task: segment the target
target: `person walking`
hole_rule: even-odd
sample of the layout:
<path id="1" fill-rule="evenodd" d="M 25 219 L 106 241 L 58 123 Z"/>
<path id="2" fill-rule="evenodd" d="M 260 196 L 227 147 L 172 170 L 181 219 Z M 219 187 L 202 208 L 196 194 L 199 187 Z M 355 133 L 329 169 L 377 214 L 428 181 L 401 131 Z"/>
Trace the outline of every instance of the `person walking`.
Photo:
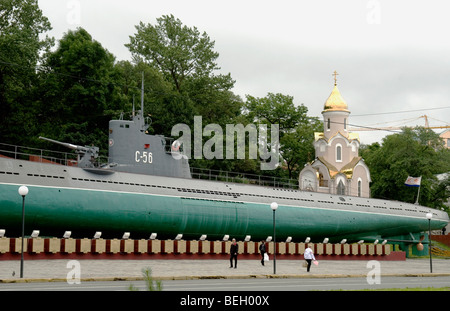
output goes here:
<path id="1" fill-rule="evenodd" d="M 233 268 L 233 258 L 234 260 L 234 267 L 236 270 L 237 266 L 237 261 L 238 249 L 238 245 L 236 242 L 235 237 L 234 239 L 233 237 L 232 242 L 230 249 L 230 268 Z"/>
<path id="2" fill-rule="evenodd" d="M 261 243 L 259 247 L 259 250 L 262 258 L 261 259 L 261 263 L 264 267 L 264 261 L 265 257 L 264 259 L 266 252 L 267 254 L 265 242 L 264 240 L 261 240 Z"/>
<path id="3" fill-rule="evenodd" d="M 308 247 L 305 249 L 304 256 L 305 261 L 306 259 L 307 265 L 307 272 L 310 272 L 310 269 L 312 261 L 313 259 L 314 261 L 316 260 L 312 250 L 310 247 Z"/>

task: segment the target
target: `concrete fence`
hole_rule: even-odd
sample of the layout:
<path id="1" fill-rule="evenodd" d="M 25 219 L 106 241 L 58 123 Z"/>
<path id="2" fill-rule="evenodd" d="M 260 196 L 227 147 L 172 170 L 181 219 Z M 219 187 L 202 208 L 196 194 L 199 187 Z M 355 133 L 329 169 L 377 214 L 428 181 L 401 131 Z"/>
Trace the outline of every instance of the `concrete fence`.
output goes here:
<path id="1" fill-rule="evenodd" d="M 53 259 L 75 257 L 90 259 L 96 258 L 101 259 L 114 258 L 127 259 L 158 259 L 162 258 L 173 259 L 222 259 L 228 257 L 231 241 L 166 240 L 100 239 L 86 239 L 35 238 L 26 238 L 24 244 L 24 255 L 27 255 L 27 259 Z M 295 259 L 302 256 L 306 247 L 311 247 L 315 255 L 323 260 L 330 259 L 370 259 L 375 256 L 378 260 L 404 260 L 403 252 L 392 252 L 392 245 L 356 244 L 336 244 L 281 242 L 276 244 L 276 259 Z M 10 238 L 2 237 L 0 241 L 0 260 L 8 260 L 20 257 L 21 251 L 21 238 Z M 238 242 L 240 259 L 253 259 L 259 257 L 259 242 Z M 267 242 L 266 246 L 269 254 L 274 255 L 274 242 Z"/>

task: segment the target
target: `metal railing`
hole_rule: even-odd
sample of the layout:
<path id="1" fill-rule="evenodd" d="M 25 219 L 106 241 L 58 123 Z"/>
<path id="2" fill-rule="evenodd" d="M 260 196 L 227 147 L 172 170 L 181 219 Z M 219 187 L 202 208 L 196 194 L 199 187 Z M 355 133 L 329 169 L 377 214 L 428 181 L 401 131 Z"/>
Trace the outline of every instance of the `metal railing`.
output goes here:
<path id="1" fill-rule="evenodd" d="M 209 180 L 214 181 L 230 182 L 237 183 L 250 184 L 280 188 L 298 189 L 298 180 L 269 176 L 245 173 L 225 171 L 191 167 L 191 174 L 192 178 Z"/>
<path id="2" fill-rule="evenodd" d="M 238 183 L 249 184 L 281 188 L 298 189 L 298 180 L 269 176 L 237 172 L 226 171 L 192 167 L 190 169 L 192 178 L 216 181 Z M 70 152 L 64 152 L 42 149 L 0 143 L 0 157 L 2 156 L 15 159 L 68 166 L 77 166 L 78 160 L 77 154 Z M 107 159 L 103 158 L 103 162 L 100 161 L 101 157 L 99 157 L 95 165 L 99 167 L 103 164 L 108 163 Z"/>
<path id="3" fill-rule="evenodd" d="M 50 150 L 27 147 L 8 144 L 0 143 L 0 156 L 14 159 L 53 164 L 68 166 L 77 166 L 78 160 L 78 155 L 72 152 L 65 152 Z M 96 166 L 100 166 L 108 161 L 100 157 L 96 159 Z"/>

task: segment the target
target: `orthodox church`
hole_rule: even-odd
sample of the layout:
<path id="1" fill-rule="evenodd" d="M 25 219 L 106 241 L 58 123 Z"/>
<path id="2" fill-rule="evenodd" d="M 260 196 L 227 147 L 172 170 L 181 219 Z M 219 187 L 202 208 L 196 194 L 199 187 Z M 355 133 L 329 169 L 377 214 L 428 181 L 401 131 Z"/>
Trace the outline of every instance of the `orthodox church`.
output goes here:
<path id="1" fill-rule="evenodd" d="M 315 160 L 305 165 L 299 176 L 299 185 L 301 190 L 335 194 L 356 196 L 363 197 L 370 197 L 370 190 L 369 186 L 371 181 L 369 168 L 358 154 L 360 144 L 359 135 L 356 133 L 350 133 L 348 129 L 348 120 L 350 113 L 347 104 L 341 95 L 337 87 L 336 70 L 334 73 L 334 87 L 330 95 L 326 101 L 322 112 L 324 125 L 324 133 L 315 133 L 315 139 L 314 143 L 315 151 Z"/>

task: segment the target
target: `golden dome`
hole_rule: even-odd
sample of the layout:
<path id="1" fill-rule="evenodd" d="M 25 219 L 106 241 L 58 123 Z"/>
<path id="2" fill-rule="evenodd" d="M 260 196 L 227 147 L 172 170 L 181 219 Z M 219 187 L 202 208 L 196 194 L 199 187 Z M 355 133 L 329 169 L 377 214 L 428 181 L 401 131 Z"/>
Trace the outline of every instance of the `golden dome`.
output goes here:
<path id="1" fill-rule="evenodd" d="M 336 85 L 336 83 L 330 95 L 324 105 L 324 112 L 333 111 L 342 111 L 349 112 L 348 107 L 345 101 L 342 97 Z"/>

